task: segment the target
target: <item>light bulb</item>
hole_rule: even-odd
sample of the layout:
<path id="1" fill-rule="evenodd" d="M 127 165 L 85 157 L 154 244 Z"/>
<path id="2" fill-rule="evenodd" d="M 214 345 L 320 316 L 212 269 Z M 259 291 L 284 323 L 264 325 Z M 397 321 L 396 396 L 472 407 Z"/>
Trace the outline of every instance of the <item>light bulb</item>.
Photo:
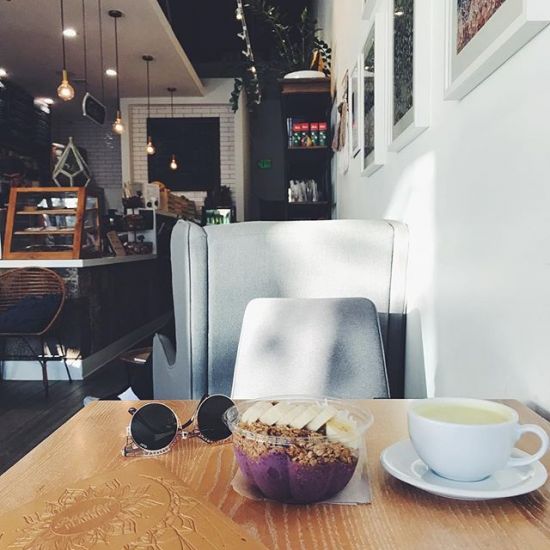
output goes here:
<path id="1" fill-rule="evenodd" d="M 75 90 L 71 85 L 68 80 L 68 76 L 67 72 L 64 68 L 62 71 L 62 81 L 57 89 L 57 93 L 58 97 L 64 101 L 68 101 L 73 99 L 75 94 Z"/>
<path id="2" fill-rule="evenodd" d="M 172 155 L 171 161 L 170 164 L 170 169 L 172 170 L 176 170 L 178 169 L 178 165 L 176 161 L 175 155 Z"/>
<path id="3" fill-rule="evenodd" d="M 149 135 L 146 147 L 146 151 L 148 155 L 154 155 L 156 151 L 156 150 L 152 141 L 152 139 Z"/>
<path id="4" fill-rule="evenodd" d="M 120 113 L 120 111 L 117 111 L 117 115 L 115 120 L 112 126 L 113 132 L 119 135 L 121 135 L 124 131 L 124 126 Z"/>

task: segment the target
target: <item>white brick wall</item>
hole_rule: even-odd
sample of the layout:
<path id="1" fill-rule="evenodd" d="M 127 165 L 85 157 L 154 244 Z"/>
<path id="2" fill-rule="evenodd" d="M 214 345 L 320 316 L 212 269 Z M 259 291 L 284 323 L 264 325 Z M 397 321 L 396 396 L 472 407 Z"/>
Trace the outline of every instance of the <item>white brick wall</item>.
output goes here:
<path id="1" fill-rule="evenodd" d="M 102 127 L 83 117 L 73 120 L 53 119 L 52 130 L 53 141 L 64 144 L 68 143 L 68 138 L 72 136 L 75 144 L 85 149 L 87 153 L 89 166 L 95 183 L 105 190 L 107 208 L 121 208 L 122 173 L 121 162 L 121 152 L 120 137 L 114 134 L 111 130 L 110 124 L 107 123 Z"/>
<path id="2" fill-rule="evenodd" d="M 174 104 L 174 118 L 195 117 L 220 117 L 220 162 L 221 184 L 230 187 L 234 201 L 235 200 L 237 183 L 236 176 L 235 153 L 235 116 L 228 105 L 218 105 Z M 148 173 L 147 156 L 145 151 L 147 107 L 145 103 L 137 103 L 129 106 L 130 126 L 130 151 L 131 159 L 130 166 L 132 183 L 143 183 L 149 181 Z M 151 118 L 163 118 L 171 116 L 171 109 L 169 104 L 157 105 L 151 103 Z M 185 191 L 182 193 L 188 198 L 196 202 L 201 207 L 207 192 Z"/>

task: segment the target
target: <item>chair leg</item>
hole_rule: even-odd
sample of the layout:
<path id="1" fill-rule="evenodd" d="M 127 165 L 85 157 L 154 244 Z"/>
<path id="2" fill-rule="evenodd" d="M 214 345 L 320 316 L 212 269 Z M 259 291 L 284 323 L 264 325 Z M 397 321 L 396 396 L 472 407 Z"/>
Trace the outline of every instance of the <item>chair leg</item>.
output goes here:
<path id="1" fill-rule="evenodd" d="M 45 392 L 45 396 L 48 397 L 49 393 L 49 388 L 47 370 L 47 361 L 45 356 L 44 345 L 44 338 L 40 335 L 41 351 L 41 355 L 37 354 L 27 339 L 28 338 L 22 337 L 22 339 L 36 361 L 38 361 L 41 366 L 42 370 L 42 375 Z"/>
<path id="2" fill-rule="evenodd" d="M 40 336 L 41 348 L 41 354 L 42 352 L 41 361 L 43 382 L 46 398 L 49 394 L 49 385 L 47 369 L 47 363 L 45 347 L 45 340 L 43 336 Z"/>
<path id="3" fill-rule="evenodd" d="M 60 337 L 58 333 L 56 333 L 56 338 L 58 345 L 60 351 L 62 355 L 62 359 L 64 363 L 65 367 L 68 377 L 70 383 L 72 383 L 72 379 L 68 366 L 66 358 L 66 348 L 62 342 Z"/>

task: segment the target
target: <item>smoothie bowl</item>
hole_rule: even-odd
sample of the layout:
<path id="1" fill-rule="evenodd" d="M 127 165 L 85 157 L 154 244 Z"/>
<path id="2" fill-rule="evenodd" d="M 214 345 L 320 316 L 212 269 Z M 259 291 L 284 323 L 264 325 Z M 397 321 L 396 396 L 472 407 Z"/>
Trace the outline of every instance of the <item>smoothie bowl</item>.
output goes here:
<path id="1" fill-rule="evenodd" d="M 245 478 L 267 498 L 283 502 L 306 504 L 329 499 L 343 489 L 351 479 L 358 465 L 365 461 L 365 434 L 372 421 L 372 415 L 366 411 L 356 409 L 344 401 L 334 399 L 301 397 L 274 397 L 240 402 L 226 411 L 224 420 L 232 433 L 234 450 L 238 465 Z"/>

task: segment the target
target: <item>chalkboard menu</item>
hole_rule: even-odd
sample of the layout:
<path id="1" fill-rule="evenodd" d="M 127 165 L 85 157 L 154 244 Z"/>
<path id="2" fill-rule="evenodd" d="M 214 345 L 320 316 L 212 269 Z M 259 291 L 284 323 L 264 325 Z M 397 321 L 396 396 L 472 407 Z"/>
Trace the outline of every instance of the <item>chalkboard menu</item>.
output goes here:
<path id="1" fill-rule="evenodd" d="M 37 154 L 41 156 L 48 153 L 51 144 L 50 125 L 50 114 L 45 112 L 34 104 L 34 98 L 18 86 L 10 82 L 3 82 L 0 88 L 0 145 L 20 153 L 31 155 Z"/>

